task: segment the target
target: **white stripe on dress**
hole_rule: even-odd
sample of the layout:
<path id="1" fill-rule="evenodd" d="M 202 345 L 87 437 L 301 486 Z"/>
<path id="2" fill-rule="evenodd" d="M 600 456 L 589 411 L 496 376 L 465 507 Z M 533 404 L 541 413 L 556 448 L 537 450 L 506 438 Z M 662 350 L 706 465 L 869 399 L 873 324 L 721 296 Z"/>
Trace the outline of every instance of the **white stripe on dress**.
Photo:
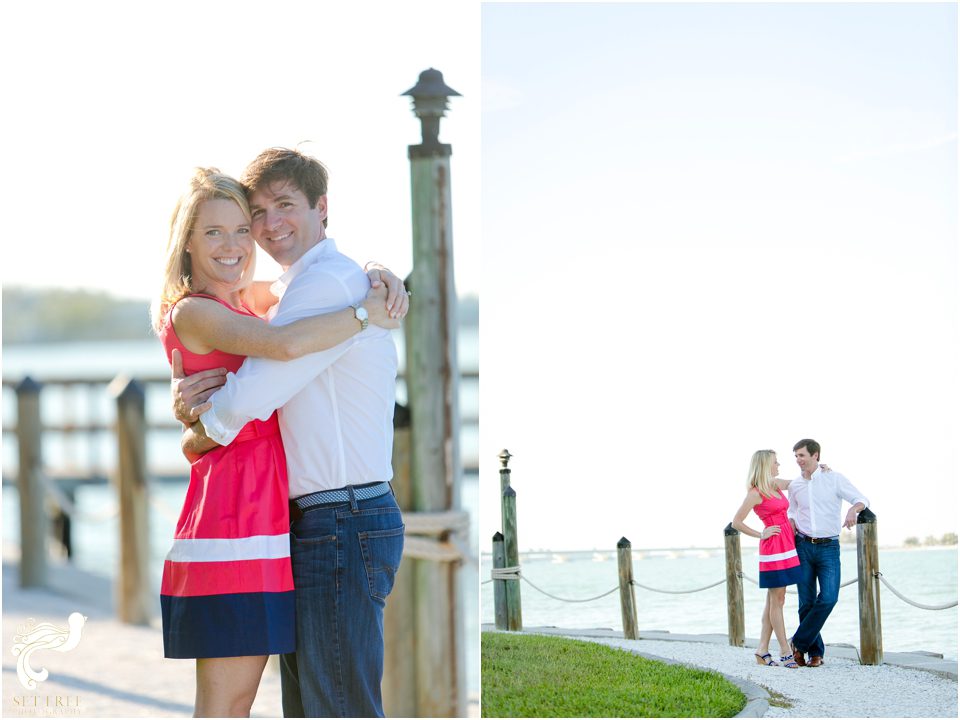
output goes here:
<path id="1" fill-rule="evenodd" d="M 286 533 L 278 535 L 264 535 L 233 539 L 229 538 L 203 539 L 175 539 L 166 559 L 172 562 L 212 562 L 286 558 L 290 556 L 289 535 Z"/>
<path id="2" fill-rule="evenodd" d="M 767 555 L 759 554 L 759 562 L 772 562 L 789 559 L 798 555 L 795 549 L 790 550 L 782 553 Z"/>

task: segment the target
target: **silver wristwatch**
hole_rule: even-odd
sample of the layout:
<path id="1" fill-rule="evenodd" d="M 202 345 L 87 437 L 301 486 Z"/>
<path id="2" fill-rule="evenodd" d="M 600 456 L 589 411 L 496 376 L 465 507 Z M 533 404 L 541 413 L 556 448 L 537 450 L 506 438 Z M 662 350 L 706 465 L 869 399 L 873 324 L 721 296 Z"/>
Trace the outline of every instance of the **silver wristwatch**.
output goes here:
<path id="1" fill-rule="evenodd" d="M 369 319 L 368 312 L 362 305 L 357 304 L 350 306 L 353 308 L 355 317 L 361 324 L 361 331 L 368 329 Z"/>

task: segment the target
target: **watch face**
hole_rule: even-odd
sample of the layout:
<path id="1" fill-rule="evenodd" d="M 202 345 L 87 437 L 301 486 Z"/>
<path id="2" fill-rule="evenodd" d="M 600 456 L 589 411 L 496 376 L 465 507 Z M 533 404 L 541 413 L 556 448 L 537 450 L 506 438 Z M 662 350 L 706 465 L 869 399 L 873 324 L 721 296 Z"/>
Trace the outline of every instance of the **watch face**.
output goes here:
<path id="1" fill-rule="evenodd" d="M 355 309 L 355 314 L 356 318 L 362 321 L 368 321 L 368 312 L 364 307 L 360 306 Z"/>

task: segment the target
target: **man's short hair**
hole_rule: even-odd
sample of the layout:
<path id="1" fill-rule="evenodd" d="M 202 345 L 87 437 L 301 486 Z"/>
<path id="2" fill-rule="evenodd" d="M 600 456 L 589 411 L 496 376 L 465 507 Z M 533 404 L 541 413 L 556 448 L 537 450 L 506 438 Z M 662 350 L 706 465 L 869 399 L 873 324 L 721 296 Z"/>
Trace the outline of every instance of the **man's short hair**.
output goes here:
<path id="1" fill-rule="evenodd" d="M 816 454 L 819 460 L 819 454 L 821 450 L 820 444 L 816 441 L 812 439 L 802 439 L 793 446 L 794 453 L 802 447 L 806 448 L 808 454 L 812 457 Z"/>
<path id="2" fill-rule="evenodd" d="M 292 182 L 306 197 L 310 208 L 315 208 L 320 197 L 327 194 L 328 172 L 324 165 L 317 160 L 296 150 L 285 148 L 270 148 L 259 154 L 245 169 L 240 179 L 247 191 L 248 195 L 263 187 L 279 182 Z M 327 226 L 326 217 L 322 223 Z"/>

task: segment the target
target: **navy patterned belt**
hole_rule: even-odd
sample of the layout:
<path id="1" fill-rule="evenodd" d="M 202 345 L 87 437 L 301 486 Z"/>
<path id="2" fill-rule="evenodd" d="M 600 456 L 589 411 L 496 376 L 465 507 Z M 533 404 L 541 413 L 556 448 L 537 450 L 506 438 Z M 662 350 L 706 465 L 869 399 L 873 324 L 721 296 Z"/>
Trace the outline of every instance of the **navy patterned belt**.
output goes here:
<path id="1" fill-rule="evenodd" d="M 346 488 L 316 492 L 290 500 L 292 515 L 295 509 L 302 513 L 321 505 L 350 502 L 350 490 Z M 391 492 L 391 488 L 389 482 L 380 482 L 357 486 L 351 486 L 354 498 L 359 501 L 376 498 Z"/>
<path id="2" fill-rule="evenodd" d="M 799 539 L 814 544 L 822 544 L 830 542 L 838 539 L 838 536 L 818 538 L 810 537 L 798 532 L 795 536 Z"/>

